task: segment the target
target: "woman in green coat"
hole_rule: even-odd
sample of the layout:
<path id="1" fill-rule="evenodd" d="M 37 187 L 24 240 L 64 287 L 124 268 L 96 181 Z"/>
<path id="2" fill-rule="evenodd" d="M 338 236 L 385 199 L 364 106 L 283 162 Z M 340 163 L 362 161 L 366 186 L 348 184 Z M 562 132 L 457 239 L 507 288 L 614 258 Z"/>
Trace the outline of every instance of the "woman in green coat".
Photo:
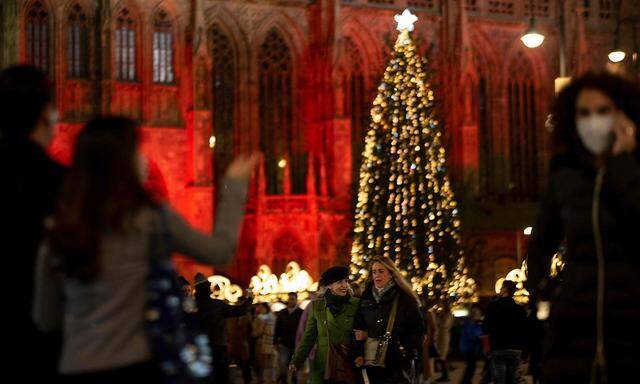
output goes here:
<path id="1" fill-rule="evenodd" d="M 358 307 L 359 299 L 352 297 L 348 279 L 349 272 L 348 268 L 335 266 L 329 269 L 322 274 L 320 281 L 320 285 L 327 288 L 325 295 L 312 303 L 312 308 L 306 326 L 304 335 L 292 358 L 290 369 L 292 373 L 301 368 L 313 347 L 317 346 L 315 357 L 311 364 L 312 370 L 312 384 L 322 384 L 324 381 L 328 350 L 328 339 L 330 334 L 331 342 L 336 345 L 350 346 L 353 329 L 353 320 Z"/>

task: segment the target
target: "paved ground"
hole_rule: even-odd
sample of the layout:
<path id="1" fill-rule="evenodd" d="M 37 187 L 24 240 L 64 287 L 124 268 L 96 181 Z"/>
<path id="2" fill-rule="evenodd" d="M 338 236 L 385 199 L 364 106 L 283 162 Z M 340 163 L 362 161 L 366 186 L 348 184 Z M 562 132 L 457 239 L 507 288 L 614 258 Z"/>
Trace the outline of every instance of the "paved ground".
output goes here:
<path id="1" fill-rule="evenodd" d="M 464 362 L 452 362 L 452 369 L 450 373 L 450 381 L 444 383 L 456 384 L 460 384 L 462 377 L 464 373 Z M 232 374 L 233 384 L 244 384 L 241 377 L 240 372 L 236 369 L 232 369 Z M 476 370 L 476 375 L 473 381 L 474 384 L 480 383 L 480 381 L 483 369 L 483 363 L 478 363 L 478 366 Z M 524 377 L 521 382 L 523 384 L 532 384 L 530 377 Z M 256 383 L 255 379 L 252 384 Z"/>

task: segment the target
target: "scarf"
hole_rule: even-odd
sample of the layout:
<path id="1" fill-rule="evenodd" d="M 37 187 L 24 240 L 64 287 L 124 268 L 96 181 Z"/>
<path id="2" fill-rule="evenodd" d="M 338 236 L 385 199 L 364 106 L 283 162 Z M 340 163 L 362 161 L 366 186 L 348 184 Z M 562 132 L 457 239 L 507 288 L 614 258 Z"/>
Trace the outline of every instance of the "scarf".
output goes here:
<path id="1" fill-rule="evenodd" d="M 348 294 L 344 296 L 340 296 L 332 294 L 331 291 L 328 290 L 325 295 L 325 299 L 326 301 L 327 307 L 331 313 L 335 316 L 340 313 L 344 305 L 350 301 L 350 297 Z"/>
<path id="2" fill-rule="evenodd" d="M 391 280 L 385 287 L 379 290 L 375 287 L 375 285 L 372 286 L 372 292 L 373 296 L 377 303 L 379 303 L 384 295 L 386 293 L 391 289 L 396 286 L 395 281 Z"/>

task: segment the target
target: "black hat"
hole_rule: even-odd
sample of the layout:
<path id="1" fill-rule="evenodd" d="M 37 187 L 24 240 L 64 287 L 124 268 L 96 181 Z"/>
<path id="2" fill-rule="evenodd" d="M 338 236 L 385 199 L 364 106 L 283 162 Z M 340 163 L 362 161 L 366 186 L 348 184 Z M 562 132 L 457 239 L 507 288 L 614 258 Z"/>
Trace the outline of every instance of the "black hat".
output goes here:
<path id="1" fill-rule="evenodd" d="M 327 286 L 334 283 L 348 278 L 349 274 L 349 268 L 342 266 L 335 266 L 328 269 L 322 273 L 319 284 L 321 286 Z"/>

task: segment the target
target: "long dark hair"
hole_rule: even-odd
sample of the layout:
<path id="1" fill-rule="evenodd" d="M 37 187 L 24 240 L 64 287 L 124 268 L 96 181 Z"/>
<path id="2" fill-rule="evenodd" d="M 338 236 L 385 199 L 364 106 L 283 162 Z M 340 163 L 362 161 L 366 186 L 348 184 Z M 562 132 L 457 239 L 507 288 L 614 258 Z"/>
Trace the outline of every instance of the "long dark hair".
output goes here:
<path id="1" fill-rule="evenodd" d="M 640 85 L 637 81 L 625 78 L 619 75 L 604 72 L 600 73 L 590 72 L 575 79 L 561 91 L 556 100 L 552 121 L 553 127 L 553 140 L 556 153 L 563 153 L 580 157 L 586 157 L 590 156 L 581 143 L 576 131 L 576 101 L 581 91 L 586 89 L 597 90 L 605 94 L 613 101 L 617 108 L 626 114 L 628 118 L 634 122 L 636 126 L 640 128 Z M 640 148 L 633 154 L 640 159 Z M 640 133 L 636 131 L 637 138 L 640 142 Z"/>
<path id="2" fill-rule="evenodd" d="M 57 256 L 59 268 L 68 277 L 84 281 L 93 280 L 100 272 L 99 250 L 102 236 L 108 231 L 116 231 L 124 228 L 129 220 L 141 207 L 154 205 L 153 200 L 143 187 L 137 167 L 138 162 L 139 128 L 136 123 L 129 119 L 121 117 L 100 117 L 90 121 L 78 136 L 74 149 L 73 162 L 63 184 L 58 208 L 55 215 L 54 226 L 49 235 L 50 248 Z"/>

